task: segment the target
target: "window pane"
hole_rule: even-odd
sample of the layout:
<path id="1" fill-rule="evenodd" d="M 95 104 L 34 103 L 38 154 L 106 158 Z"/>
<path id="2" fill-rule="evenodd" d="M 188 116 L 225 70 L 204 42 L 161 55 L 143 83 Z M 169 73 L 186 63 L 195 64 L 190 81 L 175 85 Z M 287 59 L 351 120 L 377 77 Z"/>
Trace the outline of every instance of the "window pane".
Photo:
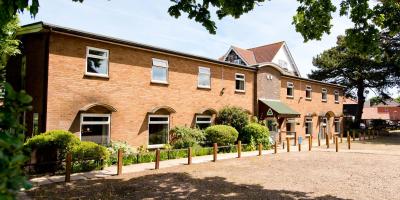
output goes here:
<path id="1" fill-rule="evenodd" d="M 94 142 L 98 144 L 106 145 L 108 141 L 108 133 L 109 125 L 107 124 L 103 124 L 99 125 L 82 125 L 81 140 L 84 141 L 89 141 Z"/>
<path id="2" fill-rule="evenodd" d="M 244 79 L 244 75 L 236 74 L 236 78 L 239 79 Z"/>
<path id="3" fill-rule="evenodd" d="M 152 80 L 167 82 L 167 68 L 163 67 L 161 67 L 153 66 L 152 69 Z"/>
<path id="4" fill-rule="evenodd" d="M 199 74 L 199 80 L 198 85 L 201 86 L 206 87 L 210 87 L 210 76 L 207 74 Z"/>
<path id="5" fill-rule="evenodd" d="M 242 80 L 236 80 L 236 90 L 244 90 L 244 81 Z"/>
<path id="6" fill-rule="evenodd" d="M 96 117 L 90 116 L 92 117 L 85 117 L 87 116 L 83 117 L 83 121 L 108 121 L 108 117 Z"/>
<path id="7" fill-rule="evenodd" d="M 306 98 L 311 98 L 311 91 L 307 90 L 306 93 Z"/>
<path id="8" fill-rule="evenodd" d="M 168 132 L 168 124 L 149 124 L 149 145 L 162 144 L 167 144 Z"/>
<path id="9" fill-rule="evenodd" d="M 200 123 L 196 124 L 197 128 L 201 130 L 203 130 L 212 125 L 210 124 L 212 123 Z"/>
<path id="10" fill-rule="evenodd" d="M 150 117 L 150 122 L 166 122 L 167 124 L 168 120 L 168 117 Z"/>
<path id="11" fill-rule="evenodd" d="M 293 96 L 293 89 L 291 88 L 287 88 L 287 96 Z"/>
<path id="12" fill-rule="evenodd" d="M 89 49 L 89 54 L 91 55 L 95 55 L 100 56 L 107 57 L 107 52 L 99 51 L 97 50 Z"/>
<path id="13" fill-rule="evenodd" d="M 211 117 L 197 117 L 197 122 L 210 122 L 211 121 Z"/>
<path id="14" fill-rule="evenodd" d="M 108 74 L 108 63 L 106 59 L 93 58 L 89 57 L 87 59 L 87 72 L 93 73 L 104 74 Z"/>
<path id="15" fill-rule="evenodd" d="M 203 67 L 199 68 L 199 73 L 211 74 L 210 73 L 210 69 L 208 68 L 201 68 Z"/>

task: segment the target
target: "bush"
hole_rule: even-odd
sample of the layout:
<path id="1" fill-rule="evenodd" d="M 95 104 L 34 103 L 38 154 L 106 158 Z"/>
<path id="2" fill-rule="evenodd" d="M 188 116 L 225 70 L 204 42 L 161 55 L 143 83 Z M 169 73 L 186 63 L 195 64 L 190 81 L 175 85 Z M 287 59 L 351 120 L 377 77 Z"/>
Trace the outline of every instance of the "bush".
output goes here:
<path id="1" fill-rule="evenodd" d="M 234 128 L 230 126 L 224 125 L 215 125 L 209 127 L 205 130 L 207 141 L 210 143 L 216 143 L 219 145 L 229 145 L 234 144 L 238 137 L 238 131 Z"/>
<path id="2" fill-rule="evenodd" d="M 110 154 L 106 147 L 97 144 L 93 142 L 91 142 L 83 141 L 73 147 L 71 151 L 73 160 L 74 160 L 73 165 L 73 172 L 89 171 L 97 169 L 101 169 L 105 167 L 106 162 L 109 158 Z"/>
<path id="3" fill-rule="evenodd" d="M 216 118 L 216 124 L 227 125 L 234 127 L 240 134 L 242 130 L 249 122 L 249 120 L 248 115 L 245 110 L 239 107 L 229 107 L 227 106 L 220 110 Z M 238 137 L 241 138 L 241 135 Z"/>
<path id="4" fill-rule="evenodd" d="M 117 141 L 111 141 L 111 142 L 107 149 L 109 151 L 110 157 L 108 161 L 108 164 L 112 165 L 117 163 L 118 153 L 118 149 L 122 149 L 123 151 L 123 163 L 124 165 L 128 165 L 134 163 L 136 160 L 134 154 L 137 153 L 137 149 L 134 148 L 125 142 Z"/>
<path id="5" fill-rule="evenodd" d="M 255 145 L 262 144 L 264 148 L 268 148 L 270 145 L 270 136 L 268 128 L 264 126 L 257 123 L 250 123 L 243 128 L 242 135 L 243 142 L 249 144 L 255 148 Z"/>
<path id="6" fill-rule="evenodd" d="M 200 130 L 195 128 L 195 129 L 187 127 L 175 127 L 171 132 L 171 136 L 170 145 L 171 145 L 176 149 L 186 148 L 191 147 L 197 144 L 201 144 L 204 142 L 205 138 L 204 132 Z"/>

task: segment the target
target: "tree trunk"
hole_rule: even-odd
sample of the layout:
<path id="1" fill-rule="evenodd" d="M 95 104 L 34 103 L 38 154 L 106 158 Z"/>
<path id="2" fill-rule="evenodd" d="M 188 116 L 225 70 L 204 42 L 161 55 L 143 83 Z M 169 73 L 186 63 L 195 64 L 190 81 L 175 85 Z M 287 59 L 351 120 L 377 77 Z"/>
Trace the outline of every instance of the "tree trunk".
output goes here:
<path id="1" fill-rule="evenodd" d="M 357 85 L 357 101 L 358 99 L 357 107 L 357 111 L 355 117 L 355 121 L 354 128 L 360 128 L 360 124 L 362 121 L 362 117 L 363 109 L 365 101 L 365 97 L 364 94 L 365 88 L 363 82 L 362 82 L 358 84 Z"/>

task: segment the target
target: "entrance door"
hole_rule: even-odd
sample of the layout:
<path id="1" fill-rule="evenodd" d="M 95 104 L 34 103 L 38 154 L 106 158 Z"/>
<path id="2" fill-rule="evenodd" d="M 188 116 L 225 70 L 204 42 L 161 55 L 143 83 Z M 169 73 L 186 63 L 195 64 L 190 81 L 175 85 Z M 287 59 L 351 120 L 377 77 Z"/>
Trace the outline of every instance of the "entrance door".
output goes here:
<path id="1" fill-rule="evenodd" d="M 270 137 L 274 140 L 272 141 L 277 141 L 278 137 L 277 139 L 278 134 L 277 121 L 275 118 L 267 118 L 266 121 L 266 125 L 268 128 L 270 133 Z"/>
<path id="2" fill-rule="evenodd" d="M 323 117 L 320 122 L 320 128 L 319 133 L 320 139 L 324 139 L 326 138 L 326 134 L 324 133 L 329 133 L 329 123 L 327 117 Z M 326 128 L 326 132 L 324 132 L 324 128 Z"/>

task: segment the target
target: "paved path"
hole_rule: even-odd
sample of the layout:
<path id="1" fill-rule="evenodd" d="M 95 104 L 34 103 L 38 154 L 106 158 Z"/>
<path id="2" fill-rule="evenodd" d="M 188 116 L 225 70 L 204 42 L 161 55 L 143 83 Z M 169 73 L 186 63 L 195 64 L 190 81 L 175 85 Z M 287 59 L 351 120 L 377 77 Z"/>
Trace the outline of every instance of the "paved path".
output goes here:
<path id="1" fill-rule="evenodd" d="M 117 165 L 107 167 L 103 170 L 94 171 L 81 173 L 76 173 L 71 175 L 71 180 L 85 180 L 90 179 L 103 178 L 116 175 L 117 171 Z M 400 152 L 396 152 L 388 153 L 387 151 L 375 150 L 348 150 L 346 140 L 344 137 L 343 142 L 344 143 L 340 143 L 340 148 L 339 152 L 354 153 L 382 154 L 389 155 L 399 155 L 400 157 Z M 34 186 L 38 186 L 43 185 L 60 182 L 64 182 L 65 176 L 63 175 L 59 175 L 55 176 L 45 176 L 37 178 L 30 179 Z M 123 167 L 122 171 L 124 174 L 129 173 L 139 172 L 147 170 L 153 170 L 155 166 L 154 162 L 149 163 L 145 163 L 129 165 Z M 160 168 L 165 168 L 187 164 L 187 158 L 181 158 L 183 159 L 178 159 L 162 161 L 160 163 Z M 313 147 L 312 151 L 335 152 L 335 144 L 330 144 L 330 148 L 326 149 L 325 145 L 321 143 L 322 146 L 318 147 L 317 145 L 317 141 L 313 141 Z M 192 163 L 194 164 L 199 163 L 212 162 L 214 156 L 210 155 L 204 156 L 192 157 Z M 227 153 L 223 154 L 218 154 L 217 160 L 232 159 L 237 158 L 237 153 Z M 242 152 L 241 156 L 244 157 L 258 156 L 258 151 L 252 151 L 250 152 Z M 263 155 L 273 154 L 273 149 L 271 150 L 267 150 L 261 151 Z M 302 151 L 308 151 L 308 142 L 302 144 Z M 287 150 L 281 147 L 277 150 L 279 154 L 283 153 L 287 153 Z M 291 146 L 290 151 L 293 152 L 298 152 L 298 147 L 294 146 Z"/>

